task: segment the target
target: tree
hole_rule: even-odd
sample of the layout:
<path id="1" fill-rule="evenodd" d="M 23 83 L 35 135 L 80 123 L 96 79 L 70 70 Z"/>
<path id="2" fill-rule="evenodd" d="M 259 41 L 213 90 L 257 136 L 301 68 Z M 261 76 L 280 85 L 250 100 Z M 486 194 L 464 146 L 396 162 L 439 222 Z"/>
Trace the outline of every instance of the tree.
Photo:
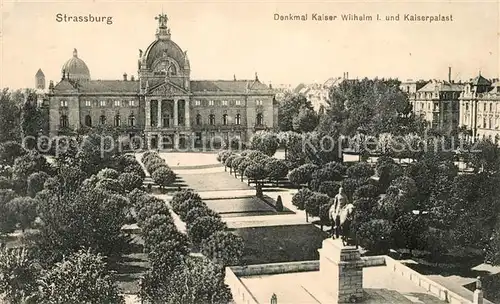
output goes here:
<path id="1" fill-rule="evenodd" d="M 488 139 L 484 139 L 480 141 L 475 145 L 475 152 L 470 152 L 470 161 L 472 165 L 476 172 L 478 172 L 481 170 L 492 172 L 498 171 L 500 168 L 500 150 L 497 145 Z"/>
<path id="2" fill-rule="evenodd" d="M 360 241 L 360 245 L 364 248 L 374 253 L 385 254 L 390 249 L 391 245 L 393 229 L 391 222 L 387 220 L 381 219 L 374 219 L 364 223 L 361 223 L 358 227 L 357 236 Z"/>
<path id="3" fill-rule="evenodd" d="M 289 172 L 288 177 L 288 178 L 293 184 L 298 185 L 308 184 L 312 179 L 312 176 L 313 172 L 317 170 L 319 168 L 315 165 L 311 164 L 305 164 Z"/>
<path id="4" fill-rule="evenodd" d="M 50 172 L 50 166 L 47 162 L 44 156 L 35 151 L 31 150 L 26 154 L 17 158 L 14 163 L 13 170 L 13 178 L 17 180 L 21 180 L 26 181 L 31 174 L 37 172 Z"/>
<path id="5" fill-rule="evenodd" d="M 417 188 L 414 181 L 410 177 L 403 176 L 393 181 L 388 189 L 386 194 L 380 201 L 379 209 L 384 219 L 393 221 L 402 215 L 416 209 L 416 200 Z"/>
<path id="6" fill-rule="evenodd" d="M 321 229 L 323 232 L 323 225 L 331 225 L 330 212 L 329 212 L 331 207 L 333 203 L 326 203 L 328 204 L 324 204 L 319 207 L 319 213 Z"/>
<path id="7" fill-rule="evenodd" d="M 14 191 L 10 189 L 0 189 L 0 235 L 9 233 L 14 231 L 16 223 L 10 212 L 10 208 L 8 207 L 8 203 L 16 197 L 16 195 Z"/>
<path id="8" fill-rule="evenodd" d="M 13 166 L 16 158 L 22 156 L 28 152 L 18 143 L 13 141 L 8 141 L 6 142 L 1 142 L 0 145 L 0 165 L 9 166 Z"/>
<path id="9" fill-rule="evenodd" d="M 174 210 L 176 210 L 180 204 L 189 199 L 192 199 L 201 201 L 201 198 L 198 193 L 194 192 L 194 191 L 189 189 L 185 189 L 177 192 L 174 194 L 170 203 L 170 204 Z"/>
<path id="10" fill-rule="evenodd" d="M 56 303 L 125 303 L 125 302 L 106 267 L 103 257 L 99 254 L 94 254 L 89 250 L 85 251 L 81 250 L 58 262 L 55 267 L 46 272 L 40 280 L 39 303 L 43 304 Z"/>
<path id="11" fill-rule="evenodd" d="M 125 193 L 123 188 L 119 181 L 115 179 L 105 178 L 98 180 L 95 186 L 96 189 L 101 189 L 110 192 L 118 194 L 123 194 Z"/>
<path id="12" fill-rule="evenodd" d="M 203 201 L 195 199 L 189 199 L 176 206 L 178 207 L 174 210 L 177 213 L 184 222 L 186 219 L 187 213 L 194 208 L 202 207 L 200 208 L 206 207 L 206 205 Z M 187 224 L 191 224 L 190 223 L 186 221 Z"/>
<path id="13" fill-rule="evenodd" d="M 409 249 L 411 254 L 413 249 L 427 249 L 427 243 L 428 227 L 428 223 L 424 217 L 420 215 L 415 215 L 410 213 L 406 213 L 396 219 L 394 223 L 393 229 L 394 239 L 394 243 L 398 248 L 402 248 Z"/>
<path id="14" fill-rule="evenodd" d="M 355 200 L 358 198 L 363 198 L 361 197 L 368 198 L 378 198 L 379 194 L 379 188 L 371 184 L 367 184 L 359 187 L 354 191 L 353 198 Z"/>
<path id="15" fill-rule="evenodd" d="M 30 174 L 27 180 L 27 194 L 31 197 L 35 197 L 36 193 L 40 191 L 44 188 L 44 184 L 46 180 L 50 177 L 47 173 L 43 172 L 37 172 Z"/>
<path id="16" fill-rule="evenodd" d="M 100 179 L 113 179 L 117 180 L 120 174 L 117 170 L 110 168 L 105 168 L 98 172 L 97 177 Z"/>
<path id="17" fill-rule="evenodd" d="M 20 197 L 12 199 L 6 206 L 9 210 L 9 214 L 14 218 L 16 222 L 20 227 L 24 234 L 25 229 L 29 228 L 36 218 L 37 214 L 37 206 L 38 202 L 36 199 L 29 197 Z"/>
<path id="18" fill-rule="evenodd" d="M 207 259 L 202 257 L 192 257 L 190 256 L 185 259 L 184 263 L 172 272 L 166 273 L 153 270 L 146 273 L 141 287 L 140 296 L 143 301 L 154 303 L 171 303 L 175 304 L 190 303 L 205 303 L 209 304 L 226 303 L 230 303 L 232 299 L 231 293 L 229 288 L 224 282 L 224 273 L 223 268 L 219 265 L 211 262 Z"/>
<path id="19" fill-rule="evenodd" d="M 233 163 L 232 165 L 233 160 L 239 157 L 237 154 L 232 154 L 234 155 L 229 156 L 226 160 L 224 164 L 226 166 L 224 167 L 229 167 L 230 169 L 230 174 L 232 174 Z"/>
<path id="20" fill-rule="evenodd" d="M 273 156 L 278 148 L 279 146 L 279 142 L 278 138 L 276 134 L 272 132 L 261 131 L 253 135 L 250 141 L 250 145 L 253 150 L 259 151 L 268 156 Z M 252 160 L 253 158 L 251 152 L 249 156 Z"/>
<path id="21" fill-rule="evenodd" d="M 319 121 L 319 118 L 317 114 L 314 110 L 306 108 L 301 108 L 297 116 L 293 117 L 292 123 L 293 125 L 293 129 L 295 132 L 304 133 L 310 132 L 314 130 L 317 126 Z"/>
<path id="22" fill-rule="evenodd" d="M 0 142 L 15 141 L 20 141 L 21 138 L 20 119 L 21 114 L 20 107 L 24 99 L 22 95 L 21 91 L 10 92 L 6 87 L 0 93 Z"/>
<path id="23" fill-rule="evenodd" d="M 351 178 L 347 178 L 342 181 L 342 187 L 350 202 L 351 200 L 352 202 L 355 190 L 364 185 L 368 184 L 368 179 L 364 178 L 365 179 Z"/>
<path id="24" fill-rule="evenodd" d="M 217 231 L 221 231 L 226 229 L 226 224 L 219 219 L 214 217 L 209 216 L 205 216 L 195 220 L 192 224 L 188 229 L 188 235 L 191 240 L 194 244 L 200 244 L 203 240 L 208 238 Z"/>
<path id="25" fill-rule="evenodd" d="M 367 135 L 372 135 L 376 136 L 382 133 L 395 133 L 399 135 L 415 132 L 414 116 L 411 115 L 411 107 L 407 95 L 399 87 L 400 82 L 392 79 L 366 79 L 345 81 L 331 88 L 325 114 L 322 118 L 318 130 L 328 133 L 333 129 L 338 129 L 343 134 L 347 136 L 351 136 L 355 134 L 359 128 L 363 129 Z"/>
<path id="26" fill-rule="evenodd" d="M 267 177 L 267 173 L 264 166 L 260 163 L 253 163 L 246 168 L 244 174 L 249 180 L 253 180 L 256 184 L 256 185 L 260 185 L 262 180 L 266 178 Z"/>
<path id="27" fill-rule="evenodd" d="M 379 178 L 380 192 L 383 193 L 386 191 L 392 181 L 397 178 L 403 175 L 403 170 L 401 166 L 397 164 L 395 164 L 391 157 L 389 162 L 387 159 L 379 160 L 384 157 L 380 157 L 377 162 L 376 172 Z"/>
<path id="28" fill-rule="evenodd" d="M 371 165 L 365 162 L 360 162 L 355 164 L 347 169 L 347 175 L 349 178 L 364 179 L 372 177 L 375 173 Z"/>
<path id="29" fill-rule="evenodd" d="M 112 159 L 116 152 L 116 146 L 113 139 L 114 139 L 113 135 L 103 131 L 100 133 L 97 132 L 89 134 L 82 142 L 76 156 L 80 169 L 85 172 L 89 176 L 97 173 L 112 163 Z"/>
<path id="30" fill-rule="evenodd" d="M 21 126 L 23 141 L 25 141 L 27 149 L 33 149 L 36 145 L 36 140 L 40 132 L 43 128 L 43 117 L 40 109 L 37 105 L 37 96 L 35 92 L 31 90 L 26 90 L 25 95 L 26 99 L 22 106 L 21 111 Z M 27 137 L 34 137 L 30 139 Z"/>
<path id="31" fill-rule="evenodd" d="M 90 248 L 107 256 L 119 255 L 124 249 L 126 238 L 121 229 L 126 222 L 126 208 L 129 203 L 127 199 L 121 196 L 98 188 L 89 190 L 83 188 L 77 192 L 60 195 L 56 193 L 48 193 L 46 199 L 40 200 L 38 207 L 38 214 L 41 220 L 39 231 L 32 240 L 33 244 L 39 252 L 41 261 L 48 263 L 58 261 L 65 255 L 75 252 L 81 248 Z"/>
<path id="32" fill-rule="evenodd" d="M 305 96 L 297 94 L 290 94 L 286 96 L 284 101 L 280 103 L 278 110 L 279 116 L 280 117 L 279 121 L 279 125 L 280 131 L 293 131 L 293 118 L 299 115 L 300 110 L 304 108 L 306 109 L 313 110 L 313 107 L 311 102 L 307 100 Z"/>
<path id="33" fill-rule="evenodd" d="M 133 191 L 133 190 L 142 188 L 143 183 L 143 179 L 139 176 L 133 173 L 123 173 L 118 177 L 118 181 L 122 186 L 126 193 Z"/>
<path id="34" fill-rule="evenodd" d="M 292 204 L 298 208 L 296 209 L 303 210 L 304 210 L 305 206 L 305 202 L 307 201 L 309 197 L 313 195 L 314 192 L 306 188 L 301 188 L 303 189 L 299 189 L 299 191 L 293 195 L 292 200 Z"/>
<path id="35" fill-rule="evenodd" d="M 265 164 L 265 170 L 268 174 L 268 178 L 275 180 L 277 184 L 279 180 L 286 177 L 288 173 L 288 168 L 286 164 L 283 160 L 273 158 Z"/>
<path id="36" fill-rule="evenodd" d="M 316 217 L 320 215 L 320 207 L 323 205 L 327 205 L 330 203 L 330 199 L 327 195 L 315 192 L 313 192 L 306 200 L 304 206 L 306 213 L 306 222 L 307 220 L 307 214 L 311 215 Z"/>
<path id="37" fill-rule="evenodd" d="M 31 255 L 33 254 L 25 248 L 8 248 L 4 247 L 0 249 L 0 294 L 4 294 L 4 300 L 14 304 L 20 303 L 35 303 L 33 296 L 37 291 L 37 280 L 41 269 Z"/>
<path id="38" fill-rule="evenodd" d="M 230 232 L 226 231 L 218 231 L 213 234 L 207 239 L 203 240 L 201 246 L 201 252 L 210 259 L 214 262 L 225 266 L 238 265 L 240 261 L 243 254 L 243 250 L 244 246 L 242 238 Z"/>
<path id="39" fill-rule="evenodd" d="M 338 193 L 340 187 L 340 183 L 332 181 L 323 181 L 318 185 L 317 192 L 325 194 L 332 198 L 336 196 Z"/>
<path id="40" fill-rule="evenodd" d="M 220 215 L 205 205 L 206 206 L 200 207 L 194 207 L 188 211 L 184 219 L 184 221 L 188 224 L 192 223 L 198 218 L 205 217 L 203 216 L 208 216 L 218 218 L 220 218 Z"/>
<path id="41" fill-rule="evenodd" d="M 155 182 L 155 183 L 159 185 L 161 190 L 162 189 L 170 185 L 174 182 L 175 182 L 176 176 L 174 172 L 169 168 L 167 167 L 163 167 L 165 168 L 160 168 L 155 171 L 152 173 L 152 177 Z"/>
<path id="42" fill-rule="evenodd" d="M 244 178 L 245 172 L 247 167 L 253 164 L 253 162 L 250 158 L 246 157 L 242 160 L 238 166 L 238 171 L 241 177 L 241 181 L 243 181 L 243 176 Z"/>

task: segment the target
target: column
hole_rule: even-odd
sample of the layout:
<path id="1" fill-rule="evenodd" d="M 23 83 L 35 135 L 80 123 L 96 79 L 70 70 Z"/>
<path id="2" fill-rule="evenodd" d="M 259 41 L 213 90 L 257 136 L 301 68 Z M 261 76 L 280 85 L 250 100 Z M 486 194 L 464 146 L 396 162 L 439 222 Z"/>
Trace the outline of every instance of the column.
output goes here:
<path id="1" fill-rule="evenodd" d="M 159 129 L 160 128 L 162 127 L 162 101 L 160 98 L 158 101 L 158 108 L 157 106 L 158 111 L 157 115 L 158 123 L 157 125 Z"/>
<path id="2" fill-rule="evenodd" d="M 178 149 L 179 147 L 179 133 L 176 132 L 174 135 L 174 149 Z"/>
<path id="3" fill-rule="evenodd" d="M 149 99 L 147 98 L 146 97 L 145 104 L 145 129 L 148 130 L 151 128 L 151 104 Z"/>
<path id="4" fill-rule="evenodd" d="M 185 126 L 187 129 L 190 128 L 190 114 L 189 99 L 185 99 Z"/>
<path id="5" fill-rule="evenodd" d="M 151 150 L 151 134 L 149 133 L 147 133 L 146 138 L 146 144 L 147 150 Z"/>
<path id="6" fill-rule="evenodd" d="M 177 127 L 178 125 L 178 99 L 175 99 L 174 102 L 174 127 Z"/>

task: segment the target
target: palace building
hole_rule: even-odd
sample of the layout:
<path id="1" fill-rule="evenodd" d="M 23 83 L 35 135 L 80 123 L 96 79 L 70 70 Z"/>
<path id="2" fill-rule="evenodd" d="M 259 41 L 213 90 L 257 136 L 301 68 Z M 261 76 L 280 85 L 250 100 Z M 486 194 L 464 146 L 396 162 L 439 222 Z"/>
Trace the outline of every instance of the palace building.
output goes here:
<path id="1" fill-rule="evenodd" d="M 62 80 L 56 84 L 50 83 L 46 97 L 49 103 L 50 113 L 49 129 L 51 135 L 58 135 L 68 131 L 107 125 L 117 128 L 131 138 L 139 135 L 146 140 L 149 148 L 178 148 L 199 147 L 216 138 L 228 140 L 238 138 L 247 142 L 253 134 L 260 130 L 272 130 L 276 128 L 278 111 L 274 90 L 259 81 L 257 74 L 250 80 L 210 80 L 190 80 L 191 68 L 187 54 L 171 38 L 171 32 L 167 25 L 168 17 L 162 14 L 155 18 L 159 21 L 155 39 L 144 52 L 139 51 L 137 80 L 124 74 L 122 80 L 92 80 L 89 68 L 74 49 L 72 57 L 62 67 Z M 38 72 L 36 81 L 44 74 Z"/>

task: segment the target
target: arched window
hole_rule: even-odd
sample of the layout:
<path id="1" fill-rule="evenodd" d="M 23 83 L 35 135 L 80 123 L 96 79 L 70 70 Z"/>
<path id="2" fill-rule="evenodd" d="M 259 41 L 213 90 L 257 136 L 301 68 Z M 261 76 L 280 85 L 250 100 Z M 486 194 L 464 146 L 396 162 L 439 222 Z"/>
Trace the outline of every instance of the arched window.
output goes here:
<path id="1" fill-rule="evenodd" d="M 236 114 L 235 121 L 236 125 L 240 125 L 241 123 L 241 116 L 240 114 Z"/>
<path id="2" fill-rule="evenodd" d="M 135 125 L 135 118 L 133 114 L 132 113 L 129 117 L 129 126 L 134 127 Z"/>
<path id="3" fill-rule="evenodd" d="M 63 128 L 67 128 L 69 125 L 68 116 L 66 115 L 61 115 L 60 120 L 60 127 Z"/>
<path id="4" fill-rule="evenodd" d="M 215 116 L 214 114 L 210 114 L 209 119 L 209 124 L 211 125 L 215 125 Z"/>
<path id="5" fill-rule="evenodd" d="M 169 66 L 167 74 L 170 76 L 175 76 L 177 74 L 175 66 L 172 64 L 170 64 L 170 68 Z"/>
<path id="6" fill-rule="evenodd" d="M 201 114 L 197 114 L 196 117 L 196 123 L 197 125 L 201 125 L 202 123 L 202 118 Z"/>
<path id="7" fill-rule="evenodd" d="M 86 115 L 85 118 L 85 125 L 89 127 L 92 127 L 92 120 L 90 115 Z"/>
<path id="8" fill-rule="evenodd" d="M 223 114 L 222 119 L 222 123 L 223 125 L 227 125 L 227 114 Z"/>
<path id="9" fill-rule="evenodd" d="M 115 127 L 117 127 L 121 126 L 121 118 L 119 114 L 118 113 L 115 117 L 114 121 Z"/>
<path id="10" fill-rule="evenodd" d="M 100 124 L 102 125 L 106 124 L 106 116 L 105 115 L 101 115 L 100 118 Z"/>
<path id="11" fill-rule="evenodd" d="M 263 125 L 264 121 L 263 120 L 263 115 L 262 113 L 258 113 L 256 117 L 256 124 L 259 125 Z"/>
<path id="12" fill-rule="evenodd" d="M 487 124 L 486 121 L 486 117 L 484 117 L 483 120 L 483 128 L 486 128 Z"/>

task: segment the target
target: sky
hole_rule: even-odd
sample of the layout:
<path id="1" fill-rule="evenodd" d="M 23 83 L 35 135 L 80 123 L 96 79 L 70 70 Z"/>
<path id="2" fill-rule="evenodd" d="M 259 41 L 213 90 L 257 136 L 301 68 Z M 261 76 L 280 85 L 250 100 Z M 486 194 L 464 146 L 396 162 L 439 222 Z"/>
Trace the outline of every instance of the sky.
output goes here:
<path id="1" fill-rule="evenodd" d="M 34 75 L 40 67 L 48 80 L 59 81 L 61 77 L 61 66 L 72 57 L 73 48 L 78 49 L 78 55 L 89 67 L 92 79 L 121 79 L 124 72 L 130 75 L 137 75 L 137 61 L 140 49 L 144 50 L 154 41 L 157 21 L 153 18 L 163 11 L 169 18 L 168 25 L 171 30 L 171 39 L 188 52 L 191 65 L 191 79 L 232 79 L 234 74 L 238 79 L 253 79 L 256 72 L 262 82 L 275 85 L 322 82 L 331 77 L 339 77 L 348 72 L 350 78 L 395 77 L 402 79 L 448 79 L 448 67 L 452 67 L 452 79 L 467 80 L 480 74 L 488 78 L 498 78 L 500 63 L 499 58 L 499 1 L 479 1 L 339 1 L 180 1 L 104 2 L 100 1 L 46 2 L 3 1 L 1 9 L 0 87 L 21 88 L 34 86 Z M 400 21 L 311 21 L 313 13 L 332 15 L 351 14 L 365 14 L 373 17 L 400 14 Z M 99 23 L 65 23 L 56 21 L 56 14 L 106 16 L 112 17 L 113 24 Z M 431 15 L 453 15 L 453 22 L 402 22 L 404 14 Z M 308 14 L 309 21 L 274 21 L 274 15 Z"/>

